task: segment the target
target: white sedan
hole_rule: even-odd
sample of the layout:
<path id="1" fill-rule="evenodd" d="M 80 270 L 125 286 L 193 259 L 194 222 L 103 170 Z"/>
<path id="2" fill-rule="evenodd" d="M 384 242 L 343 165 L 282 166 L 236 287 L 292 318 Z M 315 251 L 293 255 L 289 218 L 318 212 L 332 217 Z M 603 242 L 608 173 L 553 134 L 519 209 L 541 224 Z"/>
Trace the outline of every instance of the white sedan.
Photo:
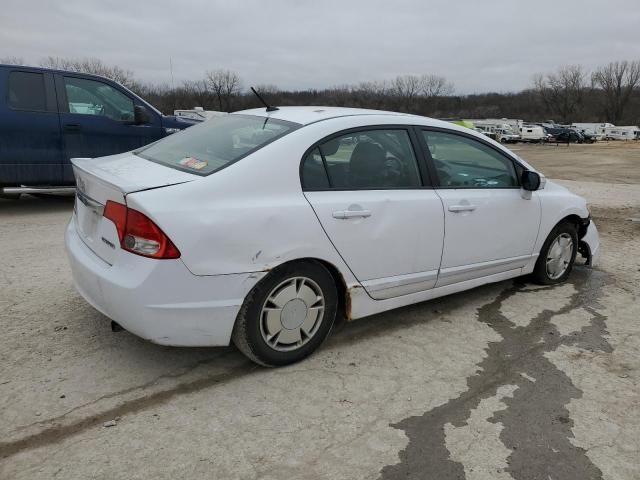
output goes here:
<path id="1" fill-rule="evenodd" d="M 599 239 L 584 199 L 551 182 L 503 146 L 470 129 L 419 116 L 357 109 L 313 107 L 289 107 L 271 111 L 255 109 L 218 117 L 130 153 L 94 159 L 73 159 L 77 193 L 73 217 L 66 231 L 66 245 L 76 286 L 84 298 L 99 311 L 131 332 L 155 343 L 179 346 L 225 346 L 232 341 L 253 361 L 274 367 L 301 360 L 315 350 L 329 334 L 337 314 L 354 319 L 498 281 L 529 274 L 534 281 L 548 285 L 566 280 L 578 252 L 593 266 L 599 254 Z"/>

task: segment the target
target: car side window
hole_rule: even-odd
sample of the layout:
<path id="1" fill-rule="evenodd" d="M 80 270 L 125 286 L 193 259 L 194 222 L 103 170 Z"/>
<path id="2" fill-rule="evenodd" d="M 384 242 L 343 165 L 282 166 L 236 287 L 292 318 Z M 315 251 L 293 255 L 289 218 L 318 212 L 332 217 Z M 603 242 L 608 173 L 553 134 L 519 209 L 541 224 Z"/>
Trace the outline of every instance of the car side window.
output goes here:
<path id="1" fill-rule="evenodd" d="M 43 73 L 21 72 L 11 72 L 9 76 L 8 85 L 8 102 L 9 108 L 16 110 L 39 111 L 47 111 L 44 78 Z"/>
<path id="2" fill-rule="evenodd" d="M 326 187 L 311 187 L 311 177 L 307 178 L 313 170 L 316 183 L 320 181 L 319 166 L 323 167 L 330 188 L 342 190 L 375 189 L 394 189 L 420 187 L 421 183 L 416 159 L 407 130 L 399 129 L 381 129 L 353 132 L 334 138 L 323 143 L 304 159 L 302 171 L 302 180 L 304 189 L 325 189 Z"/>
<path id="3" fill-rule="evenodd" d="M 451 188 L 510 188 L 519 186 L 518 176 L 513 161 L 481 142 L 465 136 L 436 131 L 423 130 L 423 136 L 429 150 L 438 178 L 440 187 Z"/>
<path id="4" fill-rule="evenodd" d="M 65 88 L 67 99 L 69 112 L 79 114 L 104 116 L 117 121 L 133 122 L 134 118 L 134 103 L 132 99 L 115 88 L 103 82 L 73 77 L 64 77 Z"/>
<path id="5" fill-rule="evenodd" d="M 303 162 L 302 169 L 302 174 L 303 190 L 324 190 L 329 188 L 330 186 L 328 178 L 319 148 L 315 148 L 310 152 L 308 153 Z"/>

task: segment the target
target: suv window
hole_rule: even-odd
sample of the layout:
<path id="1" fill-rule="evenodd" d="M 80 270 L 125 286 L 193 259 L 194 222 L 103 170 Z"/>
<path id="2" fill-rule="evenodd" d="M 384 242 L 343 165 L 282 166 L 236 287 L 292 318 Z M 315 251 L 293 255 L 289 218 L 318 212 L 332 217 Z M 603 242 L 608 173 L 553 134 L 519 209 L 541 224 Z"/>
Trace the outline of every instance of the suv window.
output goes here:
<path id="1" fill-rule="evenodd" d="M 264 117 L 236 114 L 230 114 L 213 118 L 151 144 L 134 152 L 141 157 L 173 168 L 201 175 L 208 175 L 250 154 L 299 127 L 297 123 L 290 122 Z"/>
<path id="2" fill-rule="evenodd" d="M 43 73 L 21 72 L 11 72 L 9 76 L 8 87 L 8 104 L 11 109 L 35 111 L 47 111 L 44 78 Z"/>
<path id="3" fill-rule="evenodd" d="M 407 130 L 401 129 L 380 129 L 349 133 L 324 142 L 303 160 L 302 175 L 303 188 L 311 190 L 320 189 L 330 188 L 343 190 L 356 189 L 391 189 L 419 187 L 421 183 L 416 159 Z"/>
<path id="4" fill-rule="evenodd" d="M 117 121 L 121 121 L 130 122 L 134 120 L 134 103 L 132 99 L 118 90 L 107 84 L 97 81 L 72 77 L 64 77 L 65 88 L 67 99 L 69 112 L 73 113 L 91 115 L 98 115 L 107 117 Z"/>
<path id="5" fill-rule="evenodd" d="M 423 130 L 423 137 L 429 149 L 438 177 L 440 186 L 452 188 L 495 188 L 518 187 L 519 183 L 513 161 L 490 147 L 476 140 L 464 136 L 440 132 Z"/>

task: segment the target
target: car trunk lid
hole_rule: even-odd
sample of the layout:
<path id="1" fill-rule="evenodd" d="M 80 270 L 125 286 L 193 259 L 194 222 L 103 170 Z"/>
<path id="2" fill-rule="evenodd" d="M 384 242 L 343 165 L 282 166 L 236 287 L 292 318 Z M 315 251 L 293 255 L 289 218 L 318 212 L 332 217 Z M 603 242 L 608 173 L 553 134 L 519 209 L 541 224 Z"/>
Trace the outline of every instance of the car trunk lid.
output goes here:
<path id="1" fill-rule="evenodd" d="M 73 218 L 79 235 L 87 246 L 104 261 L 111 265 L 120 247 L 120 242 L 114 222 L 103 217 L 104 207 L 109 200 L 126 205 L 126 196 L 130 193 L 169 186 L 196 180 L 199 176 L 177 170 L 152 162 L 130 153 L 95 159 L 85 158 L 75 158 L 71 160 L 76 180 L 76 199 L 74 207 L 75 214 Z"/>

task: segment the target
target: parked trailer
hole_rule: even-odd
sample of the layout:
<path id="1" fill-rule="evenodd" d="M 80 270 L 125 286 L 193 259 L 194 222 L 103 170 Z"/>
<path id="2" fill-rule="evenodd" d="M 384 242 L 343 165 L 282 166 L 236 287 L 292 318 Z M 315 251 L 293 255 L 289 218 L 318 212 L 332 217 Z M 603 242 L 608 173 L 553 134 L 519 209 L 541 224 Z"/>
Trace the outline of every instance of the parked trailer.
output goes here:
<path id="1" fill-rule="evenodd" d="M 606 129 L 609 128 L 614 127 L 614 125 L 610 123 L 573 123 L 569 127 L 583 134 L 587 134 L 592 136 L 599 140 L 603 140 L 606 136 Z"/>
<path id="2" fill-rule="evenodd" d="M 516 133 L 511 129 L 509 125 L 503 124 L 502 126 L 482 125 L 476 126 L 475 129 L 480 132 L 489 137 L 502 143 L 514 143 L 519 142 L 521 138 L 520 134 Z"/>
<path id="3" fill-rule="evenodd" d="M 486 119 L 465 119 L 466 121 L 474 123 L 476 127 L 481 126 L 492 126 L 504 129 L 510 128 L 514 134 L 518 134 L 520 129 L 524 123 L 524 121 L 520 119 L 516 119 L 502 118 L 499 119 L 495 118 L 488 118 Z"/>
<path id="4" fill-rule="evenodd" d="M 200 122 L 216 117 L 228 115 L 228 113 L 220 111 L 205 110 L 201 107 L 195 107 L 192 109 L 184 109 L 174 110 L 174 116 L 178 118 L 184 118 Z"/>
<path id="5" fill-rule="evenodd" d="M 606 128 L 605 134 L 605 138 L 611 140 L 636 140 L 640 139 L 640 128 L 637 126 L 615 126 Z"/>
<path id="6" fill-rule="evenodd" d="M 526 124 L 520 127 L 520 131 L 521 141 L 526 142 L 543 142 L 547 140 L 547 135 L 544 128 L 538 125 L 530 125 Z"/>

